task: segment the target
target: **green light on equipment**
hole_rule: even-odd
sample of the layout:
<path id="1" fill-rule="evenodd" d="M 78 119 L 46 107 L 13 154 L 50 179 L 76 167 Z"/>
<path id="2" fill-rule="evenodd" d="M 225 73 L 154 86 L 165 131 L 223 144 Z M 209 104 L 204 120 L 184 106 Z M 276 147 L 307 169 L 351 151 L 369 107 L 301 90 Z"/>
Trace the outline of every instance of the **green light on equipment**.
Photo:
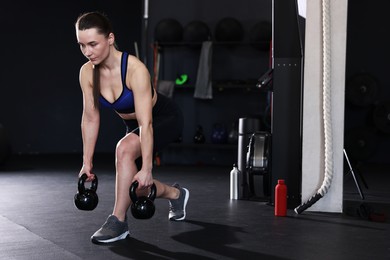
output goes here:
<path id="1" fill-rule="evenodd" d="M 185 84 L 188 80 L 188 76 L 187 74 L 183 74 L 181 75 L 180 76 L 180 77 L 176 79 L 175 84 L 177 85 L 181 85 Z"/>

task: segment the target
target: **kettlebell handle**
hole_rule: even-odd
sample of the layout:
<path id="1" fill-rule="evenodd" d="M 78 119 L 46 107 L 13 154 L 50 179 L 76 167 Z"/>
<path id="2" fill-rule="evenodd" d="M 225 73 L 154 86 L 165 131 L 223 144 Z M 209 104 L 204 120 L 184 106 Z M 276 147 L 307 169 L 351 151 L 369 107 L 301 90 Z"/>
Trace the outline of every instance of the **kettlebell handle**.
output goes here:
<path id="1" fill-rule="evenodd" d="M 88 177 L 87 174 L 83 173 L 79 178 L 78 183 L 78 189 L 79 193 L 85 193 L 85 182 Z M 93 181 L 92 180 L 91 185 L 89 189 L 95 192 L 96 192 L 98 185 L 98 179 L 96 174 L 95 177 Z"/>
<path id="2" fill-rule="evenodd" d="M 139 200 L 136 194 L 136 190 L 139 184 L 138 181 L 135 181 L 131 184 L 129 192 L 130 196 L 130 197 L 133 203 L 134 203 Z M 153 201 L 155 199 L 156 195 L 156 185 L 153 183 L 151 187 L 151 190 L 148 196 L 148 200 L 149 199 Z"/>

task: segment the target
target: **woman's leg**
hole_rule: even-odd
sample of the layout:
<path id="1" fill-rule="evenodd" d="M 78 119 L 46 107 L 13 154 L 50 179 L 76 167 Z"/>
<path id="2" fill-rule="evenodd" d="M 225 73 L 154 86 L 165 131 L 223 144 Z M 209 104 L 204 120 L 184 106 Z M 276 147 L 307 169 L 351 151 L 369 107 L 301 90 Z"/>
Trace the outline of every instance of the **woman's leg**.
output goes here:
<path id="1" fill-rule="evenodd" d="M 129 188 L 132 182 L 134 176 L 138 171 L 135 161 L 141 154 L 141 152 L 139 136 L 133 133 L 129 133 L 117 143 L 115 158 L 116 156 L 115 166 L 116 164 L 116 180 L 115 199 L 115 203 L 113 213 L 120 221 L 124 221 L 126 214 L 131 202 L 129 195 Z"/>
<path id="2" fill-rule="evenodd" d="M 118 142 L 116 149 L 116 180 L 115 203 L 113 213 L 120 221 L 124 221 L 128 209 L 131 204 L 131 200 L 129 196 L 129 189 L 134 176 L 138 171 L 135 161 L 141 154 L 141 152 L 139 136 L 133 133 L 129 133 Z M 169 186 L 154 179 L 157 190 L 156 198 L 175 199 L 179 198 L 180 191 L 176 188 L 172 186 Z M 146 193 L 141 195 L 147 195 Z"/>

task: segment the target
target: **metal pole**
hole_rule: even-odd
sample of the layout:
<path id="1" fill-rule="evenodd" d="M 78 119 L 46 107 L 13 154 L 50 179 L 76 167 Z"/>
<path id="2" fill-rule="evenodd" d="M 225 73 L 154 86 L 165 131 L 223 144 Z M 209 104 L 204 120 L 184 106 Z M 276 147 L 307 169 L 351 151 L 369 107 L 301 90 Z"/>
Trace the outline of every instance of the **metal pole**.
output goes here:
<path id="1" fill-rule="evenodd" d="M 148 27 L 149 6 L 149 0 L 144 0 L 143 3 L 143 14 L 142 33 L 142 54 L 141 59 L 147 67 L 147 55 L 148 39 L 147 35 Z"/>

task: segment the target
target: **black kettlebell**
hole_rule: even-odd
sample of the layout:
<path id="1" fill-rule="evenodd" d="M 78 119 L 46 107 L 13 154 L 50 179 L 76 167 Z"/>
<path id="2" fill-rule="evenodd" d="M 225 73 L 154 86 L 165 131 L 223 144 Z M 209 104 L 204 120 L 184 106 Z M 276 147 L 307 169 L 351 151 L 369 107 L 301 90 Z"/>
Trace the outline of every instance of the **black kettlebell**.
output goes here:
<path id="1" fill-rule="evenodd" d="M 96 192 L 98 184 L 98 179 L 96 175 L 94 179 L 91 184 L 90 188 L 86 189 L 84 184 L 87 178 L 87 174 L 83 174 L 83 175 L 79 177 L 78 184 L 78 192 L 75 194 L 74 199 L 74 203 L 76 207 L 80 210 L 91 211 L 95 209 L 98 203 L 98 196 Z"/>
<path id="2" fill-rule="evenodd" d="M 141 196 L 138 198 L 136 194 L 136 190 L 139 184 L 138 181 L 134 181 L 131 185 L 129 190 L 129 194 L 132 201 L 131 211 L 134 218 L 139 219 L 147 219 L 151 218 L 154 214 L 155 213 L 155 209 L 154 200 L 156 196 L 156 185 L 153 183 L 152 187 L 151 185 L 151 190 L 148 196 Z"/>
<path id="3" fill-rule="evenodd" d="M 198 144 L 202 144 L 205 143 L 205 137 L 203 131 L 203 129 L 201 125 L 198 125 L 196 131 L 196 132 L 193 138 L 194 143 Z"/>

